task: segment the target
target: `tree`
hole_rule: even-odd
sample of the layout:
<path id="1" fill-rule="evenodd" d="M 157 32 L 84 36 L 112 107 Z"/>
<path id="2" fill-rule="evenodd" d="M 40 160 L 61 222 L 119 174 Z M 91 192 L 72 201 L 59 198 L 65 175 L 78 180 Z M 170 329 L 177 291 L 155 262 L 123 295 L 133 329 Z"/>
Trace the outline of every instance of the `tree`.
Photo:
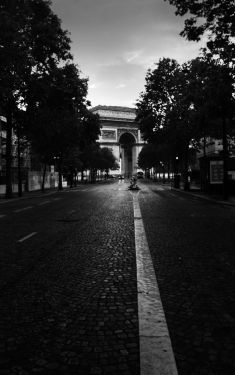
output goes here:
<path id="1" fill-rule="evenodd" d="M 169 2 L 177 7 L 176 15 L 185 16 L 188 12 L 193 16 L 185 20 L 185 27 L 181 34 L 183 36 L 191 40 L 199 41 L 202 36 L 206 34 L 208 38 L 207 45 L 209 51 L 212 57 L 216 59 L 219 57 L 219 65 L 223 64 L 227 70 L 226 77 L 226 83 L 228 83 L 228 77 L 231 83 L 227 85 L 226 91 L 229 86 L 234 85 L 235 73 L 234 75 L 235 61 L 235 45 L 234 41 L 235 35 L 235 29 L 234 25 L 235 21 L 235 4 L 234 0 L 192 0 L 188 1 L 182 0 L 168 0 Z M 227 199 L 227 182 L 228 178 L 227 173 L 227 160 L 226 162 L 228 152 L 227 148 L 227 127 L 225 115 L 223 115 L 223 136 L 224 174 L 224 198 Z M 222 69 L 220 65 L 220 72 L 219 76 L 221 76 Z M 205 49 L 204 54 L 209 53 Z M 225 94 L 229 93 L 227 90 Z"/>
<path id="2" fill-rule="evenodd" d="M 98 128 L 93 129 L 93 135 L 87 136 L 84 140 L 80 139 L 85 135 L 86 128 L 91 125 L 89 121 L 92 117 L 87 109 L 87 103 L 86 99 L 87 89 L 87 80 L 80 78 L 79 71 L 75 65 L 68 62 L 65 66 L 54 68 L 53 72 L 31 85 L 31 89 L 28 93 L 29 99 L 29 120 L 31 125 L 29 128 L 29 133 L 33 148 L 40 156 L 41 160 L 45 166 L 56 158 L 59 175 L 59 189 L 62 189 L 62 170 L 64 161 L 75 149 L 80 148 L 83 141 L 92 142 L 93 138 L 98 138 Z"/>
<path id="3" fill-rule="evenodd" d="M 61 60 L 65 60 L 71 58 L 70 51 L 70 40 L 67 32 L 62 30 L 60 21 L 50 8 L 50 1 L 44 0 L 0 0 L 0 18 L 1 22 L 0 45 L 1 50 L 0 59 L 0 94 L 1 110 L 7 119 L 7 135 L 6 158 L 6 197 L 11 197 L 12 193 L 11 184 L 12 143 L 13 120 L 15 113 L 20 105 L 25 105 L 24 100 L 26 90 L 32 76 L 39 77 L 54 68 Z"/>
<path id="4" fill-rule="evenodd" d="M 146 170 L 157 167 L 159 162 L 162 159 L 160 159 L 158 151 L 156 145 L 150 143 L 145 145 L 144 145 L 139 154 L 138 159 L 138 165 L 141 169 Z"/>
<path id="5" fill-rule="evenodd" d="M 188 90 L 190 79 L 188 72 L 185 66 L 180 66 L 175 60 L 165 59 L 160 59 L 156 69 L 147 72 L 146 79 L 145 92 L 140 94 L 140 99 L 137 103 L 137 119 L 140 123 L 140 128 L 146 140 L 159 146 L 164 150 L 164 159 L 166 159 L 168 165 L 175 160 L 176 155 L 180 156 L 184 163 L 185 188 L 188 189 L 187 180 L 189 144 L 194 140 L 198 138 L 198 130 L 193 121 L 193 111 L 191 99 Z M 168 153 L 168 157 L 165 157 L 166 153 Z"/>
<path id="6" fill-rule="evenodd" d="M 99 152 L 100 156 L 99 160 L 98 167 L 101 171 L 105 171 L 106 175 L 108 178 L 109 170 L 118 168 L 117 167 L 117 164 L 116 159 L 111 149 L 107 147 L 102 147 Z"/>
<path id="7" fill-rule="evenodd" d="M 137 119 L 140 123 L 140 127 L 145 139 L 149 142 L 162 145 L 173 163 L 177 155 L 183 163 L 183 172 L 185 185 L 185 189 L 188 189 L 188 173 L 190 150 L 192 146 L 197 149 L 201 138 L 211 135 L 218 137 L 223 137 L 224 143 L 224 163 L 225 167 L 224 186 L 226 185 L 226 163 L 227 153 L 226 143 L 228 122 L 232 123 L 232 119 L 235 112 L 234 107 L 233 86 L 230 77 L 230 68 L 224 65 L 218 60 L 212 59 L 208 55 L 202 58 L 198 58 L 183 64 L 182 66 L 174 62 L 174 64 L 168 59 L 163 59 L 159 61 L 156 69 L 147 72 L 146 79 L 145 92 L 141 93 L 139 101 L 137 103 Z"/>
<path id="8" fill-rule="evenodd" d="M 207 46 L 212 53 L 216 55 L 218 54 L 224 61 L 231 62 L 235 57 L 235 43 L 234 45 L 235 30 L 234 26 L 235 20 L 235 5 L 234 0 L 203 0 L 205 1 L 197 0 L 165 0 L 176 6 L 176 15 L 184 16 L 188 15 L 188 11 L 192 15 L 190 18 L 186 18 L 184 30 L 181 33 L 182 36 L 186 37 L 190 40 L 199 41 L 202 36 L 206 33 L 208 37 Z"/>
<path id="9" fill-rule="evenodd" d="M 178 88 L 176 78 L 180 71 L 180 66 L 175 59 L 163 58 L 157 63 L 155 69 L 147 71 L 146 78 L 145 91 L 140 94 L 140 97 L 136 104 L 137 108 L 137 120 L 140 124 L 140 129 L 145 140 L 153 142 L 156 135 L 156 132 L 164 126 L 167 112 L 170 107 L 171 107 L 173 100 Z"/>

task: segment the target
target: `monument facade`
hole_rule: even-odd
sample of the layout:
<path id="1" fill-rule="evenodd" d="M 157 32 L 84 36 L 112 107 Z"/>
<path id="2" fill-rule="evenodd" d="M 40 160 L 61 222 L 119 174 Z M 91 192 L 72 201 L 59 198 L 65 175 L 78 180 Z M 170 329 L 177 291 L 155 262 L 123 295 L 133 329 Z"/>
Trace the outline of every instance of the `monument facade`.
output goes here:
<path id="1" fill-rule="evenodd" d="M 100 147 L 107 147 L 111 149 L 119 165 L 119 171 L 116 171 L 116 174 L 120 174 L 127 178 L 129 178 L 139 170 L 138 165 L 138 156 L 144 144 L 139 128 L 138 124 L 135 120 L 136 116 L 135 109 L 126 107 L 110 106 L 103 106 L 99 105 L 91 109 L 92 112 L 99 114 L 101 122 L 101 134 L 99 138 Z"/>

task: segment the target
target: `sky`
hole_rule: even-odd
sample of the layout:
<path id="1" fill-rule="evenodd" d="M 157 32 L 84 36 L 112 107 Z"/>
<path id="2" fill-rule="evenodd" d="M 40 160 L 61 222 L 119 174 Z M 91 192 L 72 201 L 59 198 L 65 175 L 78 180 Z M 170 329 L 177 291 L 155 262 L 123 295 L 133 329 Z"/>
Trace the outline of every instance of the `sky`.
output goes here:
<path id="1" fill-rule="evenodd" d="M 145 78 L 148 68 L 152 69 L 161 57 L 173 58 L 182 63 L 198 56 L 202 44 L 188 41 L 179 35 L 184 25 L 183 17 L 175 16 L 175 8 L 166 1 L 162 0 L 52 0 L 52 9 L 62 21 L 62 28 L 68 30 L 72 41 L 71 50 L 75 62 L 81 71 L 81 76 L 89 78 L 89 84 L 88 97 L 93 107 L 97 105 L 120 106 L 134 107 L 140 93 L 144 90 Z"/>

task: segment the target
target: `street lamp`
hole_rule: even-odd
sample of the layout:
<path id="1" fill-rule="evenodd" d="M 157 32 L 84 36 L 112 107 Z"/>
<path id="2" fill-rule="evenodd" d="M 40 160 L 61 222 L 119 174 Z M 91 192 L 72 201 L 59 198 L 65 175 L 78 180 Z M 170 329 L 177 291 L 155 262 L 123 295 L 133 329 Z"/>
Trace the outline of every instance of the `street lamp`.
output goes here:
<path id="1" fill-rule="evenodd" d="M 178 169 L 179 165 L 178 166 L 179 161 L 179 157 L 177 155 L 175 158 L 175 168 L 174 183 L 174 187 L 178 189 L 180 186 L 180 178 Z"/>

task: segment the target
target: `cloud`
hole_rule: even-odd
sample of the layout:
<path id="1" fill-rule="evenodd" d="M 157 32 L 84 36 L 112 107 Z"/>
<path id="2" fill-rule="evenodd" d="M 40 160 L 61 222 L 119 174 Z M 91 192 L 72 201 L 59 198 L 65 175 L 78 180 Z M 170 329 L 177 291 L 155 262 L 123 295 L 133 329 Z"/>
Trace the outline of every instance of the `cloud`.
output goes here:
<path id="1" fill-rule="evenodd" d="M 136 61 L 141 55 L 143 51 L 142 50 L 138 50 L 136 51 L 131 51 L 124 53 L 123 58 L 123 60 L 127 62 L 128 63 L 133 62 L 134 60 Z"/>
<path id="2" fill-rule="evenodd" d="M 117 89 L 121 89 L 126 87 L 126 84 L 122 83 L 118 84 L 115 88 Z"/>
<path id="3" fill-rule="evenodd" d="M 200 43 L 188 42 L 178 35 L 184 27 L 184 17 L 175 17 L 175 7 L 163 0 L 65 0 L 52 0 L 53 10 L 62 19 L 62 27 L 71 31 L 72 49 L 74 60 L 79 66 L 83 74 L 89 77 L 89 98 L 93 105 L 99 104 L 116 105 L 132 105 L 138 97 L 140 92 L 144 90 L 146 72 L 148 68 L 153 68 L 155 63 L 162 57 L 174 58 L 181 63 L 197 56 L 200 47 Z"/>

